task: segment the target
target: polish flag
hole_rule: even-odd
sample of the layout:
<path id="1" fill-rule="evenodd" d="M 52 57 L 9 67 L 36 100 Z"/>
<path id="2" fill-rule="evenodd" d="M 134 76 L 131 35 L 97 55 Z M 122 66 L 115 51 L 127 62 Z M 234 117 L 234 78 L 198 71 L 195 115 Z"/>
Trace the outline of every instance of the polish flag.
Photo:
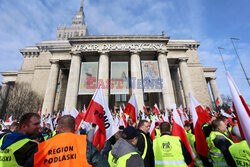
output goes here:
<path id="1" fill-rule="evenodd" d="M 210 107 L 207 105 L 205 109 L 207 112 L 212 113 Z"/>
<path id="2" fill-rule="evenodd" d="M 169 110 L 165 109 L 165 113 L 163 117 L 164 122 L 168 122 L 169 123 L 168 111 Z"/>
<path id="3" fill-rule="evenodd" d="M 56 123 L 57 125 L 58 120 L 61 116 L 60 111 L 58 111 L 56 118 L 55 118 L 53 123 L 55 127 Z"/>
<path id="4" fill-rule="evenodd" d="M 4 125 L 6 126 L 7 125 L 11 125 L 13 123 L 12 116 L 11 116 L 5 120 Z"/>
<path id="5" fill-rule="evenodd" d="M 70 112 L 67 111 L 66 107 L 64 107 L 64 111 L 62 112 L 62 116 L 66 115 L 70 115 Z"/>
<path id="6" fill-rule="evenodd" d="M 155 113 L 158 115 L 160 115 L 160 111 L 156 103 L 153 108 L 154 111 L 155 109 Z"/>
<path id="7" fill-rule="evenodd" d="M 142 112 L 141 120 L 145 120 L 146 119 L 145 114 L 146 113 Z"/>
<path id="8" fill-rule="evenodd" d="M 190 101 L 190 110 L 192 114 L 193 123 L 194 131 L 196 142 L 196 147 L 197 153 L 205 157 L 207 156 L 208 152 L 209 151 L 208 146 L 206 142 L 206 139 L 203 132 L 202 127 L 201 127 L 204 122 L 205 124 L 204 120 L 205 120 L 202 116 L 202 112 L 208 114 L 206 111 L 204 112 L 202 107 L 192 95 L 193 94 L 189 93 Z"/>
<path id="9" fill-rule="evenodd" d="M 50 128 L 53 133 L 54 129 L 52 121 L 51 116 L 52 115 L 49 115 L 47 119 L 43 122 L 45 122 L 45 124 L 50 124 Z"/>
<path id="10" fill-rule="evenodd" d="M 250 111 L 243 98 L 239 91 L 238 87 L 237 86 L 231 76 L 229 72 L 227 70 L 226 74 L 229 86 L 230 91 L 232 96 L 233 103 L 235 110 L 234 110 L 236 115 L 237 121 L 238 119 L 239 128 L 241 131 L 242 136 L 245 138 L 250 148 L 250 133 L 249 129 L 250 125 Z"/>
<path id="11" fill-rule="evenodd" d="M 118 133 L 118 127 L 116 126 L 114 126 L 114 122 L 111 114 L 107 104 L 104 98 L 103 92 L 101 86 L 99 86 L 99 87 L 96 91 L 87 109 L 86 113 L 84 117 L 84 121 L 87 122 L 93 123 L 97 125 L 98 125 L 98 127 L 96 131 L 92 142 L 95 146 L 99 148 L 99 151 L 102 150 L 103 146 L 104 146 L 104 142 L 114 135 L 117 131 Z"/>
<path id="12" fill-rule="evenodd" d="M 173 110 L 173 123 L 172 136 L 176 136 L 180 137 L 181 141 L 182 141 L 192 157 L 193 161 L 194 160 L 193 156 L 193 152 L 186 135 L 184 128 L 178 113 L 177 112 L 176 107 L 174 107 Z"/>
<path id="13" fill-rule="evenodd" d="M 232 113 L 231 106 L 230 108 L 229 106 L 228 111 L 231 115 Z"/>
<path id="14" fill-rule="evenodd" d="M 70 113 L 70 115 L 74 117 L 75 119 L 75 134 L 77 130 L 78 131 L 83 120 L 83 116 L 81 112 L 80 114 L 74 107 Z"/>
<path id="15" fill-rule="evenodd" d="M 217 97 L 215 102 L 217 106 L 218 105 L 220 104 L 219 98 Z"/>
<path id="16" fill-rule="evenodd" d="M 148 114 L 148 113 L 147 109 L 143 104 L 143 108 L 146 114 L 147 116 Z"/>
<path id="17" fill-rule="evenodd" d="M 83 118 L 86 113 L 86 108 L 84 103 L 84 105 L 82 114 Z"/>
<path id="18" fill-rule="evenodd" d="M 126 119 L 124 115 L 121 107 L 120 108 L 120 114 L 119 112 L 120 115 L 119 126 L 122 126 L 127 127 L 127 124 Z"/>
<path id="19" fill-rule="evenodd" d="M 126 106 L 125 111 L 124 109 L 124 113 L 128 114 L 132 119 L 133 122 L 137 124 L 137 116 L 139 116 L 138 108 L 136 98 L 134 94 L 133 93 L 127 105 Z"/>
<path id="20" fill-rule="evenodd" d="M 155 138 L 155 117 L 153 117 L 152 122 L 151 122 L 149 131 L 151 139 L 154 140 Z"/>

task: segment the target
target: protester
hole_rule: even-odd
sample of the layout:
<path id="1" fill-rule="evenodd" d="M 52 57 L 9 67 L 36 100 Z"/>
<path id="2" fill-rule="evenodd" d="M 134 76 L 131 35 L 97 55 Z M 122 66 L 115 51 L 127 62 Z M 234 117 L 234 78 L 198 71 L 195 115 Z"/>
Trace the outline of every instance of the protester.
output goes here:
<path id="1" fill-rule="evenodd" d="M 232 119 L 233 125 L 231 133 L 231 136 L 234 143 L 240 143 L 238 142 L 242 141 L 242 139 L 239 128 L 238 123 L 236 118 L 234 118 Z"/>
<path id="2" fill-rule="evenodd" d="M 26 167 L 47 166 L 51 166 L 55 167 L 60 166 L 84 166 L 84 167 L 93 165 L 94 166 L 109 166 L 108 162 L 102 157 L 96 147 L 92 143 L 88 141 L 86 135 L 80 135 L 74 134 L 75 128 L 75 118 L 69 115 L 65 115 L 59 120 L 58 125 L 58 134 L 52 138 L 43 142 L 38 144 L 38 147 L 35 152 L 31 157 L 25 164 Z"/>
<path id="3" fill-rule="evenodd" d="M 227 130 L 227 126 L 225 122 L 222 118 L 218 118 L 212 122 L 212 126 L 213 130 L 210 134 L 208 142 L 209 150 L 213 165 L 214 166 L 232 166 L 232 167 L 236 166 L 234 161 L 229 151 L 229 147 L 234 144 L 225 134 L 225 133 Z"/>
<path id="4" fill-rule="evenodd" d="M 0 142 L 1 147 L 0 150 L 0 157 L 7 157 L 3 160 L 2 158 L 0 161 L 0 166 L 2 167 L 9 166 L 13 167 L 18 166 L 23 166 L 27 159 L 32 155 L 34 151 L 37 146 L 37 143 L 32 141 L 29 137 L 38 133 L 38 131 L 40 128 L 40 117 L 38 114 L 34 113 L 26 113 L 21 117 L 20 122 L 20 130 L 17 132 L 13 132 L 9 134 L 7 134 L 3 137 L 2 138 Z"/>
<path id="5" fill-rule="evenodd" d="M 109 158 L 108 156 L 109 163 L 111 167 L 122 167 L 120 166 L 129 167 L 133 167 L 131 166 L 140 167 L 144 167 L 144 163 L 143 160 L 139 154 L 137 148 L 135 147 L 137 143 L 138 139 L 138 133 L 136 129 L 134 127 L 130 126 L 126 128 L 125 128 L 122 133 L 122 138 L 119 139 L 115 144 L 113 148 L 109 153 Z"/>
<path id="6" fill-rule="evenodd" d="M 161 137 L 154 140 L 153 142 L 153 146 L 155 161 L 155 166 L 157 167 L 161 167 L 171 165 L 185 166 L 190 164 L 192 162 L 192 158 L 189 152 L 182 141 L 181 141 L 179 137 L 174 136 L 170 136 L 170 124 L 166 122 L 161 122 L 160 127 Z"/>
<path id="7" fill-rule="evenodd" d="M 150 167 L 154 166 L 154 159 L 153 144 L 152 139 L 150 137 L 149 130 L 150 126 L 148 121 L 146 120 L 141 120 L 138 125 L 138 127 L 140 135 L 139 134 L 138 139 L 137 146 L 138 150 L 142 153 L 140 154 L 144 160 L 144 166 L 146 167 Z"/>
<path id="8" fill-rule="evenodd" d="M 250 149 L 246 141 L 247 140 L 244 140 L 236 144 L 231 145 L 229 148 L 229 150 L 237 166 L 238 167 L 249 167 L 250 165 Z"/>

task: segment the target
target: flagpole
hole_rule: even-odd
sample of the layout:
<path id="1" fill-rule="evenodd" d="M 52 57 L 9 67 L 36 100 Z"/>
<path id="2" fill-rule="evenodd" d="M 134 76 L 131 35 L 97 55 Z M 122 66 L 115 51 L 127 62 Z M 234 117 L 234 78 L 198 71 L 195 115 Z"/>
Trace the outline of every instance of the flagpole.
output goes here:
<path id="1" fill-rule="evenodd" d="M 237 51 L 237 50 L 233 41 L 234 40 L 240 40 L 237 38 L 231 38 L 233 37 L 230 38 L 234 48 L 236 54 L 238 58 L 243 71 L 249 86 L 250 88 L 250 80 L 249 82 L 250 78 L 248 78 L 242 63 Z"/>
<path id="2" fill-rule="evenodd" d="M 219 52 L 224 66 L 226 72 L 227 70 L 222 54 L 221 51 L 222 48 L 224 51 L 224 48 L 220 47 L 218 47 Z"/>

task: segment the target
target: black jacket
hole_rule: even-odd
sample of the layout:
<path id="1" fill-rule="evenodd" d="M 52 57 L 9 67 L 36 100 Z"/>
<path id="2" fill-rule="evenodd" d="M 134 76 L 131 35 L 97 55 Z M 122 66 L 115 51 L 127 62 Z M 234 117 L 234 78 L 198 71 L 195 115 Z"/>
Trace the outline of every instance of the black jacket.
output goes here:
<path id="1" fill-rule="evenodd" d="M 141 133 L 142 133 L 146 136 L 147 142 L 147 146 L 148 144 L 146 156 L 144 159 L 144 166 L 147 167 L 153 167 L 155 166 L 154 157 L 153 146 L 153 142 L 151 138 L 150 137 L 149 133 L 147 134 L 146 134 L 142 131 L 139 130 L 140 135 L 138 136 L 138 140 L 137 145 L 136 145 L 139 151 L 141 156 L 142 156 L 143 152 L 144 152 L 145 144 L 144 138 Z"/>
<path id="2" fill-rule="evenodd" d="M 231 146 L 231 143 L 225 138 L 223 133 L 219 132 L 222 134 L 223 134 L 223 136 L 221 135 L 217 135 L 215 139 L 213 140 L 214 144 L 223 154 L 226 161 L 228 165 L 232 167 L 236 167 L 235 161 L 233 159 L 229 151 L 229 147 Z"/>

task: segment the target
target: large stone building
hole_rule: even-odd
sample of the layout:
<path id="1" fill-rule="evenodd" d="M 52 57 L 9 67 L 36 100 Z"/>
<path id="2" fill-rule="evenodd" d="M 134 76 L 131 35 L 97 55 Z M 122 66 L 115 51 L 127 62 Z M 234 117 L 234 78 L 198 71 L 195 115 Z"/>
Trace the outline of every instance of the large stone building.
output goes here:
<path id="1" fill-rule="evenodd" d="M 144 105 L 151 108 L 156 102 L 160 109 L 166 108 L 170 108 L 172 104 L 180 105 L 187 107 L 189 103 L 188 92 L 191 92 L 202 105 L 211 105 L 213 100 L 220 97 L 215 80 L 215 74 L 216 68 L 205 67 L 200 63 L 197 51 L 200 43 L 194 40 L 186 39 L 181 40 L 171 39 L 162 32 L 162 35 L 123 35 L 101 36 L 92 36 L 88 35 L 88 31 L 84 21 L 83 0 L 81 7 L 73 19 L 70 27 L 59 26 L 56 41 L 43 41 L 32 46 L 19 50 L 24 57 L 22 66 L 19 71 L 8 71 L 0 73 L 4 76 L 2 83 L 3 87 L 2 91 L 5 93 L 9 86 L 15 83 L 26 83 L 30 84 L 30 88 L 37 92 L 42 97 L 44 97 L 43 106 L 43 112 L 46 108 L 48 112 L 66 109 L 70 111 L 74 107 L 78 109 L 82 109 L 84 104 L 88 105 L 98 85 L 102 83 L 105 98 L 108 103 L 110 108 L 126 104 L 132 94 L 135 94 L 139 109 L 142 110 Z M 212 95 L 210 95 L 209 86 L 211 90 Z"/>

